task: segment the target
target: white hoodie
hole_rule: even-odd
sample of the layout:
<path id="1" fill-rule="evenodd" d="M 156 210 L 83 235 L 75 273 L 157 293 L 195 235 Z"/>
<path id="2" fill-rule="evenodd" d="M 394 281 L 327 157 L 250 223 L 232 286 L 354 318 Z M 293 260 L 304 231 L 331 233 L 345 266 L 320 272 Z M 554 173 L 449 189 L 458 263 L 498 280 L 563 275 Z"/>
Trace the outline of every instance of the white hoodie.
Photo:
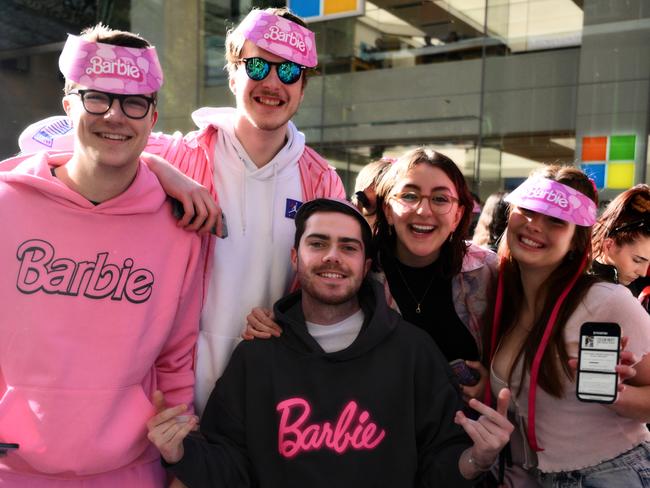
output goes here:
<path id="1" fill-rule="evenodd" d="M 267 165 L 258 169 L 236 137 L 234 131 L 234 108 L 204 108 L 193 113 L 193 120 L 201 128 L 211 125 L 219 128 L 214 156 L 215 186 L 219 202 L 227 221 L 228 237 L 219 241 L 208 289 L 209 300 L 204 304 L 197 353 L 195 407 L 201 415 L 217 379 L 221 376 L 245 326 L 245 318 L 253 307 L 269 307 L 288 292 L 292 276 L 290 256 L 295 230 L 292 208 L 302 197 L 298 161 L 304 150 L 304 135 L 298 131 L 293 123 L 288 124 L 287 143 Z"/>

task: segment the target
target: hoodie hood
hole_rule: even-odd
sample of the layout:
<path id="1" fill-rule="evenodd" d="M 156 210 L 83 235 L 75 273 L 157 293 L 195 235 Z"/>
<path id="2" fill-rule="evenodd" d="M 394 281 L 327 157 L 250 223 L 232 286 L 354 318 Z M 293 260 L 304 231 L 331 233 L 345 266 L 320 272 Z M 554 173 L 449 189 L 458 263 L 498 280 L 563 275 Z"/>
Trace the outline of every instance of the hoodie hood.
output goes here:
<path id="1" fill-rule="evenodd" d="M 97 205 L 94 204 L 78 193 L 68 187 L 51 173 L 51 169 L 66 164 L 73 155 L 69 152 L 40 152 L 32 155 L 20 156 L 5 161 L 0 164 L 0 181 L 12 184 L 25 185 L 40 192 L 52 200 L 68 208 L 85 209 L 100 214 L 127 215 L 153 213 L 159 210 L 165 201 L 166 196 L 157 179 L 144 163 L 140 162 L 136 176 L 130 186 L 122 193 Z"/>
<path id="2" fill-rule="evenodd" d="M 343 350 L 331 353 L 325 353 L 314 338 L 308 333 L 301 305 L 301 290 L 296 291 L 275 303 L 274 310 L 275 318 L 283 328 L 283 333 L 278 340 L 282 341 L 291 349 L 311 355 L 319 355 L 333 361 L 344 361 L 363 356 L 392 334 L 402 319 L 400 315 L 387 307 L 382 286 L 372 278 L 366 278 L 359 291 L 359 301 L 364 314 L 364 323 L 358 336 L 350 346 Z"/>

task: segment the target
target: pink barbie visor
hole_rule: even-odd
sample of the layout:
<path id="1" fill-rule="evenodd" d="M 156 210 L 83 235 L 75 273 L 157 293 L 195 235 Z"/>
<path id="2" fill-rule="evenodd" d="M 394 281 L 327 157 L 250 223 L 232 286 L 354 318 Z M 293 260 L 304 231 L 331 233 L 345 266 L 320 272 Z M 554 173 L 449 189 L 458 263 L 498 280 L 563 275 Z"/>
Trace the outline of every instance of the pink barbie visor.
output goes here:
<path id="1" fill-rule="evenodd" d="M 252 10 L 241 23 L 235 31 L 261 48 L 285 59 L 296 63 L 302 66 L 313 68 L 317 65 L 317 56 L 315 40 L 315 36 L 313 32 L 288 19 L 259 10 Z"/>
<path id="2" fill-rule="evenodd" d="M 508 195 L 505 199 L 508 203 L 552 217 L 573 223 L 579 226 L 590 227 L 596 222 L 597 206 L 591 199 L 582 193 L 568 186 L 543 177 L 533 177 L 528 179 Z"/>
<path id="3" fill-rule="evenodd" d="M 163 79 L 163 73 L 154 47 L 144 48 L 131 48 L 96 42 L 91 42 L 73 35 L 69 35 L 59 59 L 59 67 L 61 72 L 67 79 L 91 89 L 118 94 L 148 94 L 157 92 L 162 85 Z"/>

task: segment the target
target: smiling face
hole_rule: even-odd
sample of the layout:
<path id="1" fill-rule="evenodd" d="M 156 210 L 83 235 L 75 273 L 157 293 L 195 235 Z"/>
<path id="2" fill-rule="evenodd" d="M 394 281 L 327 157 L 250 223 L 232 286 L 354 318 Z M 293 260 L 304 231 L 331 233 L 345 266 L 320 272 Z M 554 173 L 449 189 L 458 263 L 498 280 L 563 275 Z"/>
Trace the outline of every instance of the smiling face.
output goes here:
<path id="1" fill-rule="evenodd" d="M 371 260 L 366 259 L 360 225 L 353 217 L 341 213 L 329 212 L 318 212 L 310 216 L 306 222 L 305 229 L 299 243 L 298 249 L 292 249 L 291 258 L 300 283 L 303 295 L 303 307 L 305 300 L 322 305 L 347 307 L 358 302 L 356 296 L 363 280 L 370 268 Z"/>
<path id="2" fill-rule="evenodd" d="M 398 259 L 406 265 L 418 267 L 430 264 L 438 258 L 442 246 L 449 238 L 458 225 L 465 209 L 457 204 L 458 194 L 452 181 L 444 171 L 427 163 L 419 163 L 407 172 L 395 185 L 387 201 L 384 205 L 384 210 L 388 224 L 393 227 L 397 237 L 396 252 Z M 434 213 L 431 195 L 438 195 L 442 198 L 450 197 L 453 201 L 447 213 L 443 214 Z M 403 203 L 396 195 L 411 192 L 426 197 L 415 207 Z"/>
<path id="3" fill-rule="evenodd" d="M 297 111 L 304 95 L 304 86 L 302 80 L 288 85 L 281 82 L 277 75 L 276 67 L 272 67 L 268 75 L 260 81 L 254 81 L 248 77 L 243 63 L 239 63 L 235 71 L 231 73 L 229 82 L 230 88 L 236 98 L 238 124 L 266 131 L 284 130 L 288 122 Z M 246 58 L 260 57 L 271 62 L 282 62 L 287 60 L 260 48 L 246 39 L 239 59 Z"/>
<path id="4" fill-rule="evenodd" d="M 618 245 L 613 238 L 605 238 L 603 249 L 603 259 L 606 264 L 615 266 L 617 270 L 619 283 L 624 285 L 628 285 L 639 277 L 646 275 L 650 261 L 650 236 L 640 235 L 634 241 Z"/>
<path id="5" fill-rule="evenodd" d="M 512 256 L 519 264 L 520 268 L 543 270 L 550 273 L 558 267 L 567 254 L 572 248 L 572 242 L 575 231 L 575 224 L 526 209 L 514 206 L 510 215 L 506 234 L 509 248 Z"/>
<path id="6" fill-rule="evenodd" d="M 129 118 L 123 113 L 118 100 L 114 100 L 109 111 L 102 115 L 92 115 L 84 109 L 80 95 L 70 94 L 63 97 L 63 106 L 68 116 L 72 119 L 75 132 L 75 154 L 81 163 L 115 168 L 136 166 L 147 142 L 148 138 L 157 119 L 157 113 L 153 105 L 149 108 L 149 113 L 142 119 L 137 120 Z"/>

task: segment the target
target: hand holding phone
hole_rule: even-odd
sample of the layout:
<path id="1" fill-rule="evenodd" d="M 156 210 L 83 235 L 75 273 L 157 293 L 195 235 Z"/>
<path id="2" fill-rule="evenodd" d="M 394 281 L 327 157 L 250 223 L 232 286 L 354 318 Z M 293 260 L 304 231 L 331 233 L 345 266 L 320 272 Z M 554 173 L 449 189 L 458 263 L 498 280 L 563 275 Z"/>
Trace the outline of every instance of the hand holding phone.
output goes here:
<path id="1" fill-rule="evenodd" d="M 461 385 L 468 386 L 475 386 L 480 380 L 480 373 L 474 369 L 470 368 L 463 359 L 457 359 L 449 363 L 451 368 L 455 375 Z"/>
<path id="2" fill-rule="evenodd" d="M 620 326 L 616 323 L 596 322 L 589 322 L 582 325 L 580 332 L 580 341 L 576 387 L 576 395 L 580 401 L 610 404 L 616 401 L 618 387 L 618 375 L 616 371 L 616 367 L 619 361 L 621 334 Z"/>
<path id="3" fill-rule="evenodd" d="M 178 200 L 174 198 L 171 198 L 172 206 L 172 211 L 175 218 L 179 220 L 183 217 L 184 213 L 184 209 L 182 203 Z M 217 235 L 217 230 L 216 225 L 210 229 L 210 233 L 220 238 L 225 239 L 228 235 L 228 229 L 225 214 L 221 211 L 222 229 L 222 233 L 219 235 Z M 192 220 L 190 223 L 194 221 Z"/>

